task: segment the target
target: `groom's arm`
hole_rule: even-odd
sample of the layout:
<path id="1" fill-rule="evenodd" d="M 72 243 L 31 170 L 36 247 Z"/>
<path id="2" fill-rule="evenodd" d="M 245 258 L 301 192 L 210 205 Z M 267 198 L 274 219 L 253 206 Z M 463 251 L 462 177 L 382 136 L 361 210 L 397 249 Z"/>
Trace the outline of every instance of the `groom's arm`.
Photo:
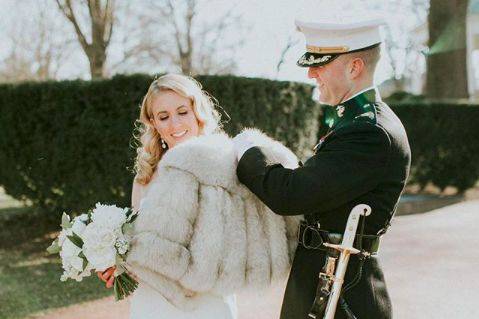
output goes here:
<path id="1" fill-rule="evenodd" d="M 255 194 L 274 212 L 281 215 L 297 215 L 329 210 L 338 207 L 376 187 L 379 179 L 384 173 L 389 154 L 390 144 L 387 134 L 380 128 L 370 124 L 359 124 L 344 128 L 331 135 L 323 147 L 301 167 L 294 169 L 288 169 L 279 164 L 269 165 L 260 147 L 254 147 L 247 150 L 238 162 L 237 173 L 239 180 Z"/>

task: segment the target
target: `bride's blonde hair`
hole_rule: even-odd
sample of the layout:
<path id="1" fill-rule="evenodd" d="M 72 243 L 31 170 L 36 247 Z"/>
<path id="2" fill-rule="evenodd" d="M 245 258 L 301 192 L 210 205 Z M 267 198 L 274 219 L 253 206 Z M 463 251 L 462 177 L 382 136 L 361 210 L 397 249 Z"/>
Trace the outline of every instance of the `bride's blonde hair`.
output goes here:
<path id="1" fill-rule="evenodd" d="M 148 184 L 161 158 L 165 151 L 161 146 L 159 134 L 150 121 L 153 120 L 152 105 L 155 98 L 164 91 L 173 91 L 182 96 L 191 100 L 194 113 L 198 121 L 200 135 L 210 134 L 221 130 L 220 121 L 220 116 L 215 107 L 217 104 L 216 100 L 203 90 L 201 84 L 192 78 L 187 76 L 176 74 L 167 74 L 158 78 L 152 82 L 145 96 L 141 105 L 140 117 L 135 123 L 135 130 L 134 137 L 138 145 L 136 149 L 137 155 L 134 166 L 134 170 L 136 174 L 135 180 L 142 185 Z"/>

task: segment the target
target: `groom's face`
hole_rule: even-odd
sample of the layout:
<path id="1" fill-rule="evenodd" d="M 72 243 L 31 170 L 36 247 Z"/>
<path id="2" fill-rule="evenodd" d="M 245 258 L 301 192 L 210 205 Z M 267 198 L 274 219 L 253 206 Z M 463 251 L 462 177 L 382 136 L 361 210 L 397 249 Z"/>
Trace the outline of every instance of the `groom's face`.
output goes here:
<path id="1" fill-rule="evenodd" d="M 316 80 L 316 81 L 320 94 L 319 98 L 320 102 L 330 105 L 336 105 L 340 103 L 350 90 L 350 81 L 347 70 L 347 64 L 343 57 L 345 56 L 340 56 L 327 64 L 322 66 L 310 67 L 308 71 L 308 77 Z"/>

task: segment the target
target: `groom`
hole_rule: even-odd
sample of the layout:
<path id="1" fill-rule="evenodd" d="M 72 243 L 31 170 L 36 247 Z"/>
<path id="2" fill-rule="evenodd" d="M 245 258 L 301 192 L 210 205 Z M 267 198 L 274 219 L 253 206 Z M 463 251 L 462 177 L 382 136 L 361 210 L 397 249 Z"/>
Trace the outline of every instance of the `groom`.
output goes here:
<path id="1" fill-rule="evenodd" d="M 300 240 L 295 256 L 285 293 L 281 313 L 281 319 L 306 319 L 316 297 L 319 273 L 325 262 L 326 254 L 322 241 L 339 243 L 351 209 L 358 204 L 366 204 L 372 207 L 372 214 L 365 218 L 364 237 L 357 236 L 354 246 L 359 247 L 370 253 L 370 257 L 362 260 L 356 255 L 351 256 L 343 286 L 343 298 L 347 306 L 338 306 L 335 318 L 348 318 L 344 308 L 348 307 L 357 318 L 384 319 L 392 317 L 391 304 L 377 254 L 380 238 L 386 231 L 391 221 L 410 169 L 410 150 L 405 130 L 400 120 L 381 99 L 373 79 L 376 66 L 380 56 L 380 21 L 372 19 L 357 21 L 337 19 L 333 21 L 296 22 L 298 28 L 306 37 L 306 53 L 297 61 L 298 66 L 308 68 L 308 77 L 316 81 L 322 103 L 329 105 L 331 116 L 325 119 L 330 131 L 316 145 L 313 156 L 297 169 L 286 169 L 279 164 L 269 165 L 260 147 L 255 147 L 252 142 L 234 139 L 239 161 L 237 171 L 238 179 L 261 199 L 274 213 L 281 215 L 304 215 L 306 221 L 300 229 Z"/>

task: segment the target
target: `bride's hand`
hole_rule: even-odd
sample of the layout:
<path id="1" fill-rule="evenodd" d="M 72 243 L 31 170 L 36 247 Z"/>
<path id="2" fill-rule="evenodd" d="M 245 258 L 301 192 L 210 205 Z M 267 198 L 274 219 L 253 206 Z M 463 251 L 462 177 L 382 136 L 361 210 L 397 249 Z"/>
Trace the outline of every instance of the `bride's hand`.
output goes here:
<path id="1" fill-rule="evenodd" d="M 97 272 L 97 274 L 100 279 L 101 280 L 106 283 L 106 288 L 112 288 L 114 283 L 115 276 L 114 275 L 116 268 L 114 265 L 113 267 L 111 267 L 102 272 Z"/>

